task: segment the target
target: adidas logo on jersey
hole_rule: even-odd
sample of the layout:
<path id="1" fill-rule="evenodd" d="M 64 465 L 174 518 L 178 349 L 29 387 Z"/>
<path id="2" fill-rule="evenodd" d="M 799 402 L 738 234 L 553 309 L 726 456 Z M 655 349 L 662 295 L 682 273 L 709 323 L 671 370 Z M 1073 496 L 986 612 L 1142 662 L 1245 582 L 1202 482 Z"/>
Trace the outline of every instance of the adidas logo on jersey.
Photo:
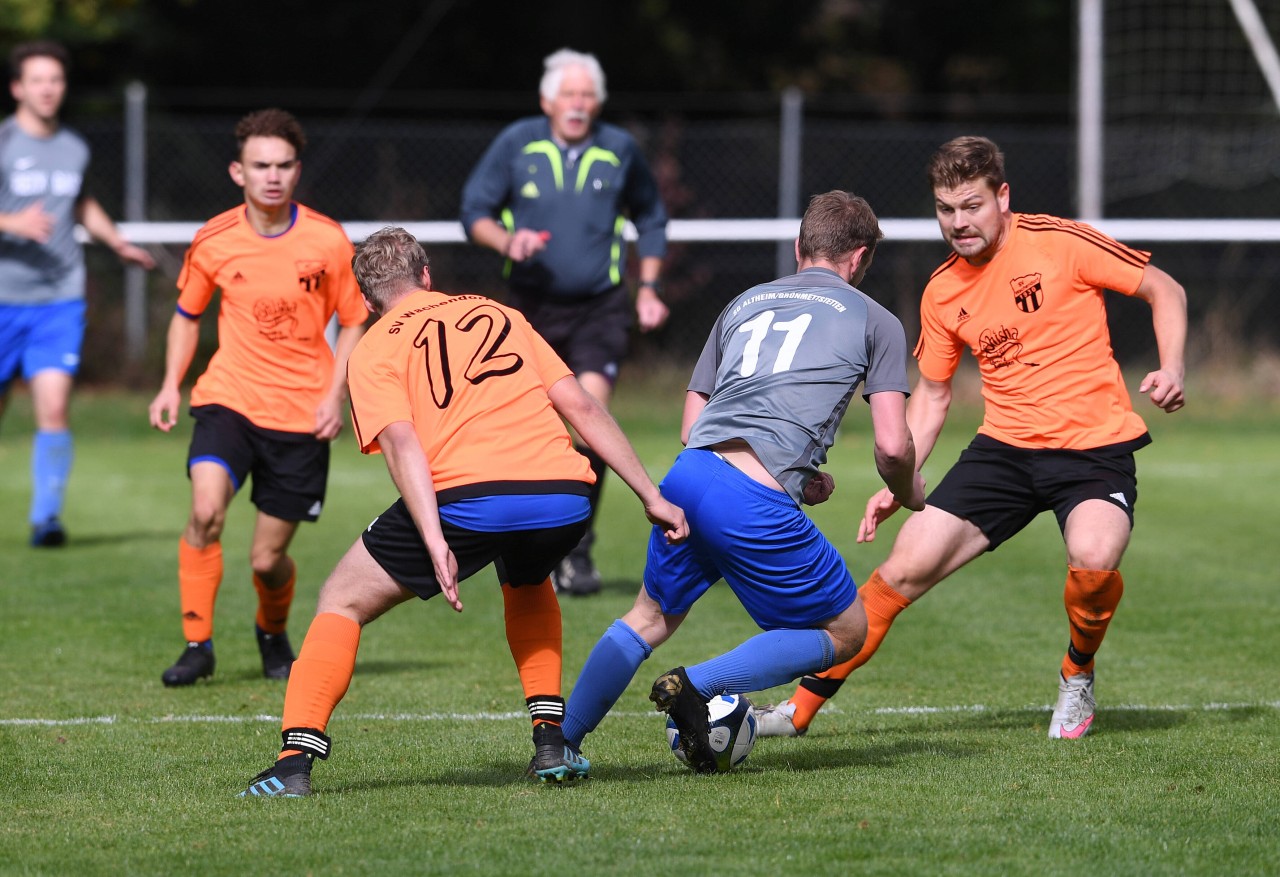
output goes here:
<path id="1" fill-rule="evenodd" d="M 247 282 L 247 280 L 241 272 L 237 271 L 232 277 L 230 282 L 238 284 Z"/>
<path id="2" fill-rule="evenodd" d="M 966 321 L 970 318 L 970 314 L 962 307 L 959 311 L 957 315 L 956 320 L 957 324 L 962 323 Z"/>
<path id="3" fill-rule="evenodd" d="M 535 183 L 531 180 L 524 184 L 521 189 L 520 194 L 521 197 L 535 199 L 540 197 L 540 193 Z"/>
<path id="4" fill-rule="evenodd" d="M 1124 494 L 1120 492 L 1116 492 L 1109 495 L 1113 499 L 1114 499 L 1124 507 L 1128 508 L 1128 504 L 1126 498 Z"/>

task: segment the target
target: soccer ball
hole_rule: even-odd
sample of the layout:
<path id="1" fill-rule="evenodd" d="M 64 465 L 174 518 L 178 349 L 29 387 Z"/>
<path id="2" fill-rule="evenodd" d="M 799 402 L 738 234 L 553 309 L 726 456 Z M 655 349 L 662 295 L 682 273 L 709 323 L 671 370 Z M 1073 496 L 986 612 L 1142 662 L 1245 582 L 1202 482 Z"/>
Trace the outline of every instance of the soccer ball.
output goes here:
<path id="1" fill-rule="evenodd" d="M 708 703 L 710 745 L 716 756 L 717 772 L 727 772 L 741 765 L 746 759 L 755 745 L 757 734 L 757 721 L 751 703 L 744 695 L 718 695 Z M 673 720 L 668 718 L 666 726 L 666 734 L 671 752 L 681 762 L 688 765 L 688 757 L 680 743 L 679 732 Z"/>

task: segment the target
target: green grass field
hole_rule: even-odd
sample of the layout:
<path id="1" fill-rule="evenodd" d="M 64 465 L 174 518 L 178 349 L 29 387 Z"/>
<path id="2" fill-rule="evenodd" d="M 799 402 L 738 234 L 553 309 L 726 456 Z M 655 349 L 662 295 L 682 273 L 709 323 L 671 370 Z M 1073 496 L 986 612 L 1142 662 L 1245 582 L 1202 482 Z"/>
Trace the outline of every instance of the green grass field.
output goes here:
<path id="1" fill-rule="evenodd" d="M 1124 566 L 1128 590 L 1099 660 L 1096 733 L 1080 742 L 1048 741 L 1045 732 L 1067 630 L 1062 604 L 1063 552 L 1052 518 L 1044 517 L 1000 551 L 973 563 L 902 615 L 875 661 L 857 673 L 804 739 L 762 740 L 742 770 L 723 776 L 694 776 L 667 753 L 662 719 L 645 699 L 650 680 L 663 670 L 718 654 L 756 631 L 724 587 L 714 588 L 681 630 L 650 662 L 586 747 L 593 778 L 570 788 L 540 788 L 521 775 L 531 752 L 521 692 L 502 634 L 501 603 L 491 571 L 464 583 L 462 616 L 437 601 L 403 606 L 366 629 L 352 688 L 330 723 L 335 753 L 313 773 L 316 795 L 300 800 L 240 800 L 234 796 L 276 753 L 284 686 L 262 680 L 252 633 L 253 595 L 246 560 L 251 506 L 238 498 L 225 531 L 227 574 L 217 609 L 217 675 L 190 690 L 166 690 L 158 675 L 181 651 L 175 551 L 189 500 L 183 465 L 189 426 L 168 437 L 147 430 L 143 395 L 81 395 L 76 399 L 77 460 L 69 495 L 67 548 L 37 552 L 26 547 L 30 413 L 26 398 L 15 398 L 0 439 L 0 874 L 702 874 L 1019 875 L 1274 874 L 1280 872 L 1275 826 L 1280 813 L 1280 621 L 1273 485 L 1280 479 L 1280 411 L 1209 411 L 1207 402 L 1174 416 L 1148 415 L 1156 443 L 1139 454 L 1139 525 Z M 366 523 L 394 497 L 382 461 L 358 456 L 348 433 L 337 446 L 324 520 L 302 529 L 294 545 L 302 576 L 290 631 L 300 645 L 322 578 Z M 629 606 L 639 583 L 647 528 L 637 504 L 615 478 L 606 489 L 598 559 L 607 581 L 603 596 L 564 602 L 566 694 L 597 635 Z M 871 546 L 855 546 L 856 519 L 874 483 L 864 416 L 856 409 L 832 455 L 838 493 L 814 514 L 861 580 L 887 552 L 895 523 Z M 615 410 L 656 477 L 678 451 L 679 385 L 644 383 L 631 375 Z M 960 411 L 925 472 L 935 482 L 977 423 Z"/>

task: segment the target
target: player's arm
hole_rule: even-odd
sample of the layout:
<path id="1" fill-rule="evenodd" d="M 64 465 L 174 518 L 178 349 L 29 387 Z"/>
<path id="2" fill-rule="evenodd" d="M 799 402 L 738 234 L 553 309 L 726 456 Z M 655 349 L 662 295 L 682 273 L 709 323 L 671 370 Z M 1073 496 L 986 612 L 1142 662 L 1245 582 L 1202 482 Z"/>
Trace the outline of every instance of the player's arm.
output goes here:
<path id="1" fill-rule="evenodd" d="M 167 336 L 164 377 L 160 390 L 149 406 L 150 423 L 155 428 L 168 433 L 176 424 L 181 402 L 180 386 L 194 357 L 199 339 L 199 317 L 191 317 L 178 310 L 172 317 Z"/>
<path id="2" fill-rule="evenodd" d="M 84 196 L 77 201 L 75 211 L 76 219 L 85 229 L 91 237 L 107 246 L 124 262 L 134 264 L 149 270 L 155 267 L 155 260 L 148 251 L 129 242 L 122 236 L 117 227 L 105 210 L 96 199 L 90 196 Z"/>
<path id="3" fill-rule="evenodd" d="M 463 607 L 458 595 L 457 562 L 443 535 L 430 463 L 412 423 L 405 421 L 395 421 L 384 428 L 377 437 L 390 474 L 413 519 L 427 549 L 443 596 L 456 611 L 461 612 Z"/>
<path id="4" fill-rule="evenodd" d="M 669 315 L 669 309 L 659 296 L 655 288 L 659 279 L 663 262 L 663 258 L 656 256 L 648 256 L 640 258 L 639 273 L 640 283 L 637 288 L 635 307 L 637 316 L 637 325 L 641 332 L 652 331 L 663 327 Z"/>
<path id="5" fill-rule="evenodd" d="M 906 401 L 904 393 L 888 391 L 870 395 L 869 400 L 874 438 L 874 457 L 877 471 L 897 504 L 918 511 L 924 507 L 924 494 L 923 483 L 918 473 L 913 438 L 905 416 Z"/>
<path id="6" fill-rule="evenodd" d="M 681 438 L 682 444 L 687 445 L 692 426 L 706 405 L 709 398 L 707 394 L 695 391 L 687 391 L 682 419 Z"/>
<path id="7" fill-rule="evenodd" d="M 331 385 L 317 410 L 315 427 L 313 433 L 321 441 L 331 441 L 339 435 L 343 426 L 343 414 L 347 392 L 347 366 L 350 355 L 365 331 L 363 323 L 352 326 L 341 326 L 336 337 L 334 353 L 334 367 Z"/>
<path id="8" fill-rule="evenodd" d="M 556 382 L 547 392 L 554 408 L 573 428 L 580 438 L 614 470 L 641 500 L 648 520 L 663 529 L 668 542 L 682 542 L 688 535 L 688 527 L 683 511 L 663 498 L 620 428 L 600 403 L 584 390 L 574 376 L 568 376 Z"/>
<path id="9" fill-rule="evenodd" d="M 1134 294 L 1151 305 L 1154 332 L 1160 361 L 1160 368 L 1146 375 L 1139 388 L 1140 393 L 1149 393 L 1150 400 L 1168 414 L 1184 407 L 1185 347 L 1187 328 L 1187 310 L 1185 289 L 1167 273 L 1149 263 L 1144 270 L 1141 282 Z"/>
<path id="10" fill-rule="evenodd" d="M 917 483 L 923 491 L 923 480 L 918 474 L 931 452 L 945 422 L 952 397 L 950 381 L 935 381 L 921 376 L 905 406 L 905 419 L 913 447 Z M 887 487 L 868 499 L 857 537 L 858 542 L 873 542 L 878 525 L 891 516 L 903 505 L 895 496 L 891 488 Z M 876 394 L 870 397 L 874 420 L 876 396 L 890 394 Z"/>
<path id="11" fill-rule="evenodd" d="M 55 217 L 43 210 L 43 201 L 38 200 L 13 213 L 0 213 L 0 232 L 44 244 L 51 238 L 55 225 Z"/>

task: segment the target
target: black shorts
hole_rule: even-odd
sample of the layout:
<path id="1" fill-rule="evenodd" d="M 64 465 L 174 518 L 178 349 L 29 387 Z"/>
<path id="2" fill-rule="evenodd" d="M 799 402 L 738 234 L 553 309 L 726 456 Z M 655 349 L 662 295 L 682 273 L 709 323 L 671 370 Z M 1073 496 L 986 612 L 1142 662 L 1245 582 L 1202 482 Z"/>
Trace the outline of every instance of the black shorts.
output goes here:
<path id="1" fill-rule="evenodd" d="M 611 382 L 616 380 L 620 364 L 628 352 L 629 332 L 632 323 L 630 295 L 624 286 L 603 293 L 582 298 L 550 298 L 531 291 L 512 288 L 508 303 L 525 315 L 534 329 L 546 340 L 557 354 L 576 375 L 590 372 L 602 374 Z"/>
<path id="2" fill-rule="evenodd" d="M 287 521 L 316 521 L 320 515 L 326 491 L 331 446 L 308 433 L 298 433 L 261 428 L 239 413 L 221 405 L 204 405 L 191 408 L 191 415 L 196 421 L 187 459 L 188 475 L 192 464 L 198 462 L 217 462 L 227 470 L 238 492 L 248 477 L 252 476 L 251 502 L 262 512 Z"/>
<path id="3" fill-rule="evenodd" d="M 499 532 L 485 532 L 467 529 L 441 521 L 444 536 L 457 561 L 459 582 L 470 577 L 491 563 L 495 564 L 500 582 L 518 586 L 540 584 L 581 539 L 588 526 L 588 518 L 575 523 L 545 528 Z M 430 557 L 403 499 L 399 499 L 373 521 L 362 534 L 363 543 L 375 561 L 397 582 L 425 600 L 441 593 Z"/>
<path id="4" fill-rule="evenodd" d="M 1133 440 L 1089 450 L 1035 449 L 1018 448 L 984 435 L 978 435 L 927 498 L 927 504 L 974 523 L 989 540 L 991 551 L 1027 526 L 1040 512 L 1052 509 L 1062 530 L 1070 513 L 1081 502 L 1100 498 L 1125 510 L 1132 528 L 1137 497 L 1137 485 L 1134 452 L 1150 443 L 1149 434 Z"/>

